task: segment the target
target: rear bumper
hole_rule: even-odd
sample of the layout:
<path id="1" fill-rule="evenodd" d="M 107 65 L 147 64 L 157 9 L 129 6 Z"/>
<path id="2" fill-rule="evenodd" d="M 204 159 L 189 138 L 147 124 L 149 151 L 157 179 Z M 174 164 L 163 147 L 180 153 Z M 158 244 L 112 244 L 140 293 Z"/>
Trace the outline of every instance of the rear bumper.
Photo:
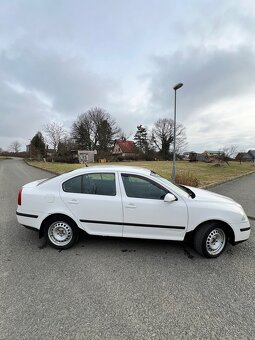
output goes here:
<path id="1" fill-rule="evenodd" d="M 38 218 L 38 215 L 29 214 L 17 212 L 16 210 L 16 215 L 18 216 L 32 218 Z"/>
<path id="2" fill-rule="evenodd" d="M 36 228 L 29 226 L 25 225 L 21 225 L 23 226 L 27 229 L 38 232 L 40 231 Z"/>
<path id="3" fill-rule="evenodd" d="M 16 211 L 16 214 L 18 223 L 26 227 L 27 228 L 31 229 L 38 230 L 40 229 L 40 225 L 39 216 L 35 214 L 25 213 L 23 213 Z"/>

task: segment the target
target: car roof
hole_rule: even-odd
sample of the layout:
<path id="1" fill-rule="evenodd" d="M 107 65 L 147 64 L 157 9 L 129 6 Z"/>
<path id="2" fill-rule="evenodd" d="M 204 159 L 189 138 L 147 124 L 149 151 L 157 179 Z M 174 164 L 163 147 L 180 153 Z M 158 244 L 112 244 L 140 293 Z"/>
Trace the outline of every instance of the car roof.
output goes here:
<path id="1" fill-rule="evenodd" d="M 97 172 L 101 172 L 105 171 L 109 172 L 109 171 L 128 172 L 132 172 L 138 174 L 149 175 L 151 172 L 151 170 L 141 167 L 117 165 L 96 165 L 98 166 L 93 166 L 85 167 L 74 170 L 70 173 L 68 174 L 80 174 L 93 171 Z"/>

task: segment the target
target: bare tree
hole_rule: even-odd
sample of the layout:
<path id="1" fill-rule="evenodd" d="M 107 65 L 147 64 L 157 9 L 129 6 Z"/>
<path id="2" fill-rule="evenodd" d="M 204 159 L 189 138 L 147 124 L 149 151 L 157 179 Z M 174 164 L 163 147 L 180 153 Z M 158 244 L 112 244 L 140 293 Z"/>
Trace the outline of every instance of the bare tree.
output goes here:
<path id="1" fill-rule="evenodd" d="M 116 137 L 123 140 L 129 140 L 127 139 L 131 138 L 132 134 L 132 132 L 128 132 L 128 133 L 121 129 L 119 129 L 119 131 Z"/>
<path id="2" fill-rule="evenodd" d="M 9 147 L 10 152 L 18 153 L 20 151 L 21 147 L 21 143 L 17 142 L 19 141 L 15 141 L 11 143 Z"/>
<path id="3" fill-rule="evenodd" d="M 100 152 L 107 152 L 112 145 L 114 140 L 119 134 L 120 130 L 115 121 L 108 112 L 101 108 L 95 107 L 80 115 L 73 125 L 72 130 L 72 135 L 78 145 L 86 149 L 91 150 L 97 149 Z"/>
<path id="4" fill-rule="evenodd" d="M 174 120 L 165 118 L 163 119 L 158 119 L 154 124 L 154 126 L 151 131 L 151 142 L 156 148 L 160 153 L 163 159 L 169 159 L 170 153 L 170 149 L 172 146 L 174 138 Z M 176 149 L 177 153 L 181 151 L 187 144 L 186 140 L 185 127 L 180 123 L 176 123 Z"/>
<path id="5" fill-rule="evenodd" d="M 46 135 L 46 140 L 49 145 L 53 148 L 55 153 L 57 152 L 57 149 L 60 142 L 65 139 L 67 135 L 67 131 L 66 130 L 61 123 L 55 122 L 56 121 L 52 121 L 44 125 L 43 129 Z"/>
<path id="6" fill-rule="evenodd" d="M 233 158 L 237 151 L 237 147 L 236 145 L 232 145 L 232 146 L 222 148 L 221 153 L 217 156 L 218 160 L 224 162 L 229 166 L 230 166 L 229 161 Z"/>

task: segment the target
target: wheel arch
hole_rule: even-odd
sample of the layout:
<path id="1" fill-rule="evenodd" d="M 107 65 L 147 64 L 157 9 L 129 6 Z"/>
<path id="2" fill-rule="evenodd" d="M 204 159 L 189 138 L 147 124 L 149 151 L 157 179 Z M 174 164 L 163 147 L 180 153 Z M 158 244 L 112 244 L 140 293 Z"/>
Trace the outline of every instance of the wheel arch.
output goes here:
<path id="1" fill-rule="evenodd" d="M 226 222 L 222 220 L 216 219 L 212 219 L 201 222 L 200 224 L 199 224 L 191 231 L 186 234 L 185 239 L 189 240 L 192 239 L 197 230 L 207 224 L 217 223 L 220 226 L 226 231 L 229 241 L 232 244 L 234 244 L 235 240 L 235 236 L 234 231 L 230 225 Z"/>
<path id="2" fill-rule="evenodd" d="M 41 224 L 39 232 L 39 238 L 41 238 L 45 235 L 44 234 L 45 227 L 48 221 L 53 218 L 64 218 L 74 223 L 77 228 L 80 229 L 76 221 L 71 217 L 70 216 L 63 213 L 55 213 L 48 215 L 41 223 Z"/>

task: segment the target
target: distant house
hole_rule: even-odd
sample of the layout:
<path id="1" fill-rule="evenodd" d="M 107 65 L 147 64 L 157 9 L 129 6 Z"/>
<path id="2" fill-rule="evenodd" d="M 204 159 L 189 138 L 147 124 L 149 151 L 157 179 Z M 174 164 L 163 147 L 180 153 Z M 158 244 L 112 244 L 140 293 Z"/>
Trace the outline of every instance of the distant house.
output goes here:
<path id="1" fill-rule="evenodd" d="M 200 153 L 194 152 L 193 151 L 189 153 L 189 161 L 192 162 L 198 161 L 209 162 L 213 162 L 218 160 L 220 155 L 222 154 L 222 151 L 205 151 L 202 153 Z"/>
<path id="2" fill-rule="evenodd" d="M 77 161 L 81 164 L 90 163 L 94 163 L 95 161 L 95 156 L 97 153 L 97 151 L 95 150 L 73 150 L 71 151 L 73 158 L 73 160 L 77 162 Z"/>
<path id="3" fill-rule="evenodd" d="M 47 147 L 46 150 L 46 156 L 51 157 L 55 154 L 55 150 L 53 149 L 51 149 Z"/>
<path id="4" fill-rule="evenodd" d="M 213 162 L 218 161 L 220 157 L 223 153 L 223 151 L 209 151 L 207 150 L 205 151 L 201 154 L 204 159 L 204 161 L 209 162 Z"/>
<path id="5" fill-rule="evenodd" d="M 192 151 L 192 152 L 189 153 L 189 160 L 190 162 L 201 161 L 206 161 L 207 159 L 205 155 L 203 154 L 205 153 L 197 153 Z"/>
<path id="6" fill-rule="evenodd" d="M 220 151 L 207 151 L 207 150 L 203 152 L 204 155 L 208 157 L 216 157 L 222 154 L 224 152 Z"/>
<path id="7" fill-rule="evenodd" d="M 245 161 L 243 162 L 248 161 L 252 161 L 252 156 L 247 152 L 248 153 L 244 152 L 241 152 L 236 155 L 236 160 L 241 161 Z"/>
<path id="8" fill-rule="evenodd" d="M 241 152 L 237 154 L 236 159 L 237 160 L 242 161 L 246 162 L 245 161 L 255 162 L 255 150 L 250 150 L 247 152 Z"/>
<path id="9" fill-rule="evenodd" d="M 184 152 L 182 155 L 183 160 L 189 160 L 190 154 L 190 152 Z"/>
<path id="10" fill-rule="evenodd" d="M 121 157 L 124 159 L 133 159 L 137 157 L 138 153 L 137 147 L 133 141 L 129 141 L 125 139 L 117 139 L 119 140 L 115 140 L 114 146 L 113 148 L 112 155 Z"/>
<path id="11" fill-rule="evenodd" d="M 253 162 L 255 161 L 255 150 L 249 150 L 248 153 L 251 157 Z"/>

